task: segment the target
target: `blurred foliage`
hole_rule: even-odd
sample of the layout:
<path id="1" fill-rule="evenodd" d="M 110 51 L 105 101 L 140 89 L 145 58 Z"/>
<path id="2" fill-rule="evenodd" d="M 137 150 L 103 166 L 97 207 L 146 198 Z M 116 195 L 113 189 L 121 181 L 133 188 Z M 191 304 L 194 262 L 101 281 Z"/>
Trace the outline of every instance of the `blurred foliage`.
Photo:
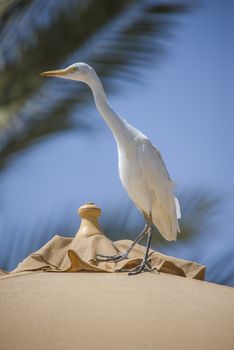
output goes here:
<path id="1" fill-rule="evenodd" d="M 215 221 L 213 218 L 218 217 L 220 209 L 223 203 L 223 197 L 216 195 L 214 195 L 208 191 L 200 189 L 196 190 L 187 189 L 178 194 L 182 216 L 179 221 L 181 233 L 177 235 L 177 240 L 184 240 L 182 241 L 190 240 L 196 236 L 203 232 L 210 232 L 215 225 Z M 144 226 L 144 221 L 142 215 L 139 216 L 137 221 L 134 215 L 134 220 L 131 219 L 132 211 L 133 207 L 129 208 L 128 205 L 122 206 L 113 211 L 109 214 L 108 219 L 104 224 L 105 228 L 105 232 L 108 232 L 112 240 L 117 240 L 120 231 L 122 236 L 133 239 L 136 235 L 137 230 L 139 230 L 140 225 Z M 152 239 L 153 244 L 156 246 L 165 246 L 172 243 L 165 240 L 155 227 L 155 233 Z M 114 228 L 112 222 L 117 222 Z M 117 216 L 119 220 L 115 220 Z"/>
<path id="2" fill-rule="evenodd" d="M 56 234 L 63 236 L 74 236 L 79 227 L 78 217 L 76 215 L 74 218 L 62 216 L 57 218 L 57 222 L 49 219 L 44 222 L 33 222 L 31 232 L 27 229 L 27 234 L 24 233 L 25 228 L 21 226 L 17 226 L 17 222 L 8 222 L 9 232 L 14 232 L 16 226 L 18 231 L 14 233 L 14 237 L 9 237 L 9 239 L 4 241 L 4 247 L 1 247 L 1 262 L 0 267 L 9 270 L 13 269 L 19 261 L 23 260 L 28 255 L 42 246 Z M 208 234 L 215 228 L 216 223 L 214 217 L 218 218 L 223 202 L 223 198 L 212 195 L 207 191 L 202 191 L 199 189 L 191 191 L 187 189 L 177 195 L 181 202 L 182 219 L 179 220 L 181 229 L 181 233 L 178 236 L 176 244 L 178 245 L 178 241 L 183 241 L 183 244 L 193 245 L 193 240 Z M 100 222 L 102 228 L 105 233 L 111 240 L 115 241 L 121 238 L 134 240 L 144 226 L 144 221 L 142 216 L 131 202 L 114 207 L 113 205 L 106 208 Z M 233 284 L 233 262 L 232 249 L 227 249 L 226 257 L 223 256 L 223 249 L 220 249 L 219 254 L 209 256 L 209 280 L 224 284 Z M 164 252 L 166 248 L 172 246 L 173 243 L 164 240 L 156 228 L 152 238 L 152 248 Z M 198 262 L 201 257 L 199 252 L 195 252 Z M 146 237 L 139 244 L 146 244 Z M 22 237 L 24 237 L 24 241 L 22 243 Z"/>
<path id="3" fill-rule="evenodd" d="M 178 238 L 183 240 L 188 239 L 195 235 L 199 234 L 200 231 L 205 232 L 205 231 L 209 232 L 215 224 L 214 218 L 216 218 L 219 216 L 220 208 L 223 204 L 223 198 L 206 190 L 199 189 L 195 191 L 184 190 L 180 195 L 181 209 L 183 216 L 180 222 L 181 234 Z"/>
<path id="4" fill-rule="evenodd" d="M 38 75 L 41 71 L 63 67 L 77 61 L 85 61 L 93 66 L 97 71 L 108 91 L 118 90 L 120 82 L 138 83 L 145 68 L 153 66 L 168 54 L 167 43 L 173 37 L 178 26 L 180 15 L 194 8 L 194 1 L 171 1 L 141 0 L 58 0 L 0 0 L 0 7 L 0 124 L 0 170 L 6 169 L 7 161 L 17 152 L 25 151 L 35 142 L 55 133 L 74 128 L 83 131 L 93 129 L 87 118 L 81 120 L 91 100 L 90 92 L 85 86 L 71 82 L 64 84 L 60 81 L 42 79 Z M 31 235 L 27 237 L 24 233 L 24 227 L 18 227 L 17 223 L 10 220 L 7 224 L 10 232 L 14 232 L 17 226 L 17 235 L 6 240 L 1 249 L 4 253 L 1 257 L 1 268 L 10 269 L 28 254 L 37 249 L 56 233 L 63 235 L 73 235 L 77 228 L 77 222 L 68 222 L 63 218 L 56 222 L 32 223 Z M 218 209 L 219 199 L 201 191 L 193 192 L 188 191 L 179 195 L 182 209 L 181 233 L 178 238 L 186 242 L 206 228 L 210 228 L 211 218 Z M 136 236 L 143 221 L 141 216 L 136 217 L 134 208 L 120 206 L 105 214 L 108 219 L 103 220 L 103 229 L 113 241 L 120 236 L 132 239 Z M 155 233 L 153 242 L 157 248 L 168 243 Z M 221 282 L 226 283 L 230 278 L 230 271 L 225 274 Z M 24 236 L 24 244 L 20 241 Z"/>
<path id="5" fill-rule="evenodd" d="M 189 9 L 187 5 L 176 3 L 159 3 L 155 1 L 148 1 L 112 0 L 88 1 L 23 0 L 10 2 L 8 7 L 5 3 L 0 25 L 0 72 L 1 76 L 0 87 L 1 91 L 0 102 L 0 146 L 1 158 L 0 167 L 16 151 L 22 150 L 41 137 L 60 131 L 78 126 L 81 130 L 91 126 L 79 118 L 80 112 L 74 117 L 74 108 L 80 108 L 88 105 L 90 93 L 86 87 L 71 82 L 65 86 L 60 82 L 56 81 L 49 82 L 39 77 L 38 73 L 43 70 L 66 65 L 75 61 L 85 60 L 97 69 L 99 75 L 109 90 L 117 87 L 117 83 L 113 84 L 113 77 L 117 75 L 118 79 L 122 79 L 134 82 L 139 79 L 140 74 L 135 74 L 137 68 L 147 64 L 152 65 L 164 52 L 164 46 L 161 39 L 172 35 L 175 25 L 174 14 L 180 14 Z"/>

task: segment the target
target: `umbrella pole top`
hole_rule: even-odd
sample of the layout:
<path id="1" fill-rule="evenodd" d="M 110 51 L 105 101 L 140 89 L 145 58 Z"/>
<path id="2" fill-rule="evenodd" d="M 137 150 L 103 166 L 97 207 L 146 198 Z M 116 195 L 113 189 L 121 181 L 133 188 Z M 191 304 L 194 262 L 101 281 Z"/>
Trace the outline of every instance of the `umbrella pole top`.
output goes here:
<path id="1" fill-rule="evenodd" d="M 82 206 L 78 209 L 78 215 L 80 216 L 81 220 L 80 228 L 76 234 L 76 238 L 83 238 L 92 236 L 97 235 L 104 235 L 103 231 L 101 229 L 99 224 L 98 219 L 101 215 L 101 210 L 95 203 L 91 202 L 88 202 Z"/>

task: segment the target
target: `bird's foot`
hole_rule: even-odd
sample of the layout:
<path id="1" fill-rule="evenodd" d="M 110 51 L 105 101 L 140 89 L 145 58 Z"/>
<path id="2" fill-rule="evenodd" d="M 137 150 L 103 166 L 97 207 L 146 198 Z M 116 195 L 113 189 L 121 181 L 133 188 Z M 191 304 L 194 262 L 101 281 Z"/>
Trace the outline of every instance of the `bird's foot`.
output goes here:
<path id="1" fill-rule="evenodd" d="M 128 274 L 129 276 L 134 275 L 136 275 L 142 272 L 150 272 L 157 271 L 157 269 L 152 267 L 151 264 L 151 260 L 149 259 L 148 261 L 144 260 L 137 266 L 129 270 L 125 269 L 127 270 L 122 269 L 121 271 L 124 272 L 128 272 Z"/>
<path id="2" fill-rule="evenodd" d="M 116 263 L 123 260 L 128 258 L 128 256 L 127 252 L 120 254 L 111 256 L 107 256 L 99 254 L 96 255 L 96 261 L 102 262 L 106 262 L 111 261 Z"/>

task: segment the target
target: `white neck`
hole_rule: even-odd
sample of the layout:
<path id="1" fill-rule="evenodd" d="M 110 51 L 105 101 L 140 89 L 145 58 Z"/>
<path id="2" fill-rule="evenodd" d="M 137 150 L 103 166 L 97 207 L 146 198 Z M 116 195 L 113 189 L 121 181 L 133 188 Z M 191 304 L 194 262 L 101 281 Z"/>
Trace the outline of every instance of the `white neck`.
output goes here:
<path id="1" fill-rule="evenodd" d="M 130 141 L 131 137 L 131 133 L 130 130 L 131 126 L 124 120 L 119 117 L 113 110 L 110 105 L 107 98 L 101 82 L 96 74 L 89 80 L 88 84 L 92 91 L 97 109 L 111 130 L 116 141 L 118 146 L 125 143 L 126 141 Z"/>

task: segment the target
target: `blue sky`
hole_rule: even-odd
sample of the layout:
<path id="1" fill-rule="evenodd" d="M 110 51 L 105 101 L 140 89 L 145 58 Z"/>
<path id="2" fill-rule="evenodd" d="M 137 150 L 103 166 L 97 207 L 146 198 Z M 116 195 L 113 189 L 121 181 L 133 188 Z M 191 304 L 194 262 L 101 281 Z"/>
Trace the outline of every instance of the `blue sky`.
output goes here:
<path id="1" fill-rule="evenodd" d="M 175 34 L 174 40 L 168 43 L 169 54 L 164 57 L 161 64 L 149 69 L 142 66 L 143 77 L 142 82 L 137 85 L 122 84 L 121 94 L 109 96 L 113 108 L 130 123 L 144 132 L 161 151 L 172 177 L 180 189 L 198 187 L 206 188 L 217 194 L 223 194 L 225 199 L 222 210 L 222 219 L 214 236 L 208 235 L 204 245 L 201 240 L 195 240 L 194 247 L 187 245 L 183 246 L 183 257 L 193 257 L 193 249 L 210 249 L 214 254 L 220 245 L 220 234 L 224 247 L 231 239 L 233 245 L 234 175 L 233 155 L 234 151 L 234 75 L 233 71 L 234 53 L 233 39 L 234 29 L 234 2 L 225 0 L 221 1 L 207 1 L 191 13 L 181 17 L 181 25 Z M 24 240 L 24 235 L 32 236 L 35 225 L 42 225 L 51 221 L 51 228 L 55 218 L 59 217 L 76 222 L 76 209 L 86 201 L 94 201 L 104 209 L 104 215 L 108 213 L 109 207 L 117 208 L 121 204 L 129 201 L 118 178 L 116 145 L 110 132 L 98 115 L 93 104 L 92 116 L 95 129 L 91 134 L 81 134 L 74 130 L 57 135 L 39 142 L 18 158 L 16 156 L 2 176 L 0 187 L 4 194 L 0 201 L 2 216 L 0 223 L 1 235 L 9 235 L 13 228 L 18 228 L 10 239 Z M 132 206 L 132 215 L 139 215 Z M 27 228 L 25 233 L 21 232 L 23 227 Z M 175 252 L 177 248 L 173 245 Z"/>

